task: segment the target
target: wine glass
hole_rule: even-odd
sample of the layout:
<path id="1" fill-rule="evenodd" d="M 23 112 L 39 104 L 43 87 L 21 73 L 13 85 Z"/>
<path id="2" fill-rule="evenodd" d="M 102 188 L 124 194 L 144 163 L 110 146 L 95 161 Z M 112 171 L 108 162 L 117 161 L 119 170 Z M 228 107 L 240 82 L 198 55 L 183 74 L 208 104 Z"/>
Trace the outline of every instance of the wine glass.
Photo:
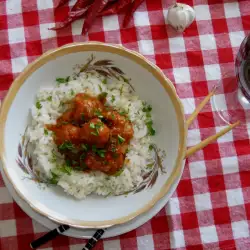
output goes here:
<path id="1" fill-rule="evenodd" d="M 246 36 L 241 44 L 235 60 L 235 75 L 229 74 L 230 73 L 224 74 L 216 87 L 216 92 L 212 99 L 212 104 L 213 108 L 217 113 L 226 123 L 231 124 L 239 120 L 243 126 L 250 122 L 250 58 L 250 35 Z"/>

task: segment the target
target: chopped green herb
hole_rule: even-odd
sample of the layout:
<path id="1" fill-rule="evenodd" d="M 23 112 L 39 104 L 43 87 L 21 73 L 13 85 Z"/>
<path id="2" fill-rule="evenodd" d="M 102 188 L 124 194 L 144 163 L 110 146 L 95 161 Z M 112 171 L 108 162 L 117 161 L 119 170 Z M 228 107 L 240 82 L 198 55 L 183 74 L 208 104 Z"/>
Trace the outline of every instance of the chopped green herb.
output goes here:
<path id="1" fill-rule="evenodd" d="M 112 95 L 111 100 L 112 104 L 115 100 L 115 96 L 113 95 Z"/>
<path id="2" fill-rule="evenodd" d="M 106 160 L 103 161 L 104 165 L 108 165 L 108 161 Z"/>
<path id="3" fill-rule="evenodd" d="M 92 145 L 92 151 L 98 155 L 103 158 L 105 157 L 106 150 L 104 149 L 99 149 L 94 145 Z"/>
<path id="4" fill-rule="evenodd" d="M 100 157 L 104 158 L 105 156 L 106 150 L 104 149 L 99 149 L 98 151 L 97 149 L 97 153 Z"/>
<path id="5" fill-rule="evenodd" d="M 154 136 L 156 132 L 153 128 L 150 128 L 149 131 L 149 135 Z"/>
<path id="6" fill-rule="evenodd" d="M 155 135 L 155 131 L 152 126 L 153 122 L 152 124 L 152 121 L 146 123 L 146 125 L 150 136 L 151 134 L 151 136 Z"/>
<path id="7" fill-rule="evenodd" d="M 47 137 L 48 133 L 48 130 L 46 129 L 44 129 L 44 133 Z"/>
<path id="8" fill-rule="evenodd" d="M 152 151 L 154 148 L 153 144 L 150 144 L 149 146 L 149 150 Z"/>
<path id="9" fill-rule="evenodd" d="M 124 170 L 124 168 L 119 169 L 114 175 L 113 173 L 113 176 L 117 176 L 116 177 L 121 175 Z"/>
<path id="10" fill-rule="evenodd" d="M 65 78 L 56 78 L 57 83 L 60 84 L 64 83 L 68 83 L 68 82 L 70 78 L 70 76 L 69 76 Z"/>
<path id="11" fill-rule="evenodd" d="M 150 136 L 151 134 L 152 136 L 155 135 L 156 132 L 153 128 L 153 121 L 152 120 L 148 120 L 146 123 L 147 128 Z"/>
<path id="12" fill-rule="evenodd" d="M 151 120 L 150 120 L 146 122 L 147 127 L 148 126 L 152 126 L 153 125 L 153 121 Z"/>
<path id="13" fill-rule="evenodd" d="M 99 129 L 104 125 L 100 122 L 99 122 L 95 124 L 94 123 L 90 123 L 90 128 L 95 129 L 94 133 L 93 131 L 90 133 L 96 136 L 100 135 L 99 134 Z"/>
<path id="14" fill-rule="evenodd" d="M 36 103 L 36 107 L 37 109 L 41 109 L 42 107 L 41 103 L 38 101 Z"/>
<path id="15" fill-rule="evenodd" d="M 99 118 L 102 119 L 103 117 L 103 116 L 100 110 L 95 110 L 94 114 Z"/>
<path id="16" fill-rule="evenodd" d="M 115 120 L 115 117 L 113 113 L 112 114 L 111 116 L 112 120 Z"/>
<path id="17" fill-rule="evenodd" d="M 95 128 L 97 129 L 100 129 L 103 125 L 103 123 L 99 122 L 95 124 Z"/>
<path id="18" fill-rule="evenodd" d="M 105 99 L 107 97 L 108 93 L 106 92 L 102 92 L 102 93 L 98 95 L 98 99 L 101 101 Z"/>
<path id="19" fill-rule="evenodd" d="M 89 127 L 93 129 L 95 129 L 95 124 L 94 123 L 90 123 Z"/>
<path id="20" fill-rule="evenodd" d="M 51 170 L 50 172 L 51 172 L 52 177 L 49 181 L 50 184 L 57 184 L 58 182 L 59 176 Z"/>
<path id="21" fill-rule="evenodd" d="M 81 113 L 81 120 L 84 121 L 84 113 Z"/>
<path id="22" fill-rule="evenodd" d="M 46 99 L 49 101 L 52 101 L 52 96 L 50 96 Z"/>
<path id="23" fill-rule="evenodd" d="M 69 175 L 71 174 L 72 170 L 71 166 L 70 166 L 66 164 L 66 165 L 63 166 L 59 169 L 60 171 Z"/>
<path id="24" fill-rule="evenodd" d="M 96 131 L 94 132 L 89 133 L 93 135 L 95 136 L 98 136 L 99 135 Z"/>
<path id="25" fill-rule="evenodd" d="M 65 160 L 67 166 L 70 166 L 71 165 L 71 161 L 68 159 Z"/>
<path id="26" fill-rule="evenodd" d="M 119 144 L 122 144 L 125 140 L 122 136 L 118 135 L 118 140 Z"/>
<path id="27" fill-rule="evenodd" d="M 114 147 L 112 147 L 111 150 L 112 152 L 116 152 L 116 148 Z"/>
<path id="28" fill-rule="evenodd" d="M 119 114 L 124 116 L 128 114 L 127 113 L 124 109 L 124 111 L 119 112 Z"/>
<path id="29" fill-rule="evenodd" d="M 102 80 L 103 85 L 104 84 L 107 84 L 107 78 L 106 78 Z"/>
<path id="30" fill-rule="evenodd" d="M 100 84 L 98 85 L 100 92 L 102 92 L 102 88 Z"/>
<path id="31" fill-rule="evenodd" d="M 85 151 L 88 151 L 89 147 L 87 144 L 81 144 L 81 148 Z"/>
<path id="32" fill-rule="evenodd" d="M 81 160 L 85 159 L 86 155 L 85 153 L 82 153 L 80 157 L 80 161 Z"/>
<path id="33" fill-rule="evenodd" d="M 60 145 L 59 148 L 61 150 L 73 150 L 74 149 L 74 145 L 69 141 L 66 141 Z"/>
<path id="34" fill-rule="evenodd" d="M 74 96 L 75 94 L 74 90 L 72 88 L 71 90 L 71 95 Z"/>
<path id="35" fill-rule="evenodd" d="M 151 105 L 147 105 L 143 107 L 142 111 L 145 112 L 151 112 L 152 110 L 152 106 Z"/>
<path id="36" fill-rule="evenodd" d="M 96 145 L 92 145 L 92 151 L 95 152 L 97 151 L 97 149 Z"/>

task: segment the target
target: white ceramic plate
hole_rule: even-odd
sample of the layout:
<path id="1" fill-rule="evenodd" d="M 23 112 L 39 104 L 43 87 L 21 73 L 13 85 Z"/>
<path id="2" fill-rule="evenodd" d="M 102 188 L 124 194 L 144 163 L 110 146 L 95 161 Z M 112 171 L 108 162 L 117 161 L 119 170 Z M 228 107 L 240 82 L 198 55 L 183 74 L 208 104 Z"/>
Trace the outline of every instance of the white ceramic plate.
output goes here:
<path id="1" fill-rule="evenodd" d="M 61 224 L 67 224 L 73 227 L 82 228 L 93 228 L 108 227 L 128 222 L 134 218 L 148 211 L 164 196 L 170 197 L 169 193 L 171 187 L 181 175 L 182 169 L 182 162 L 186 149 L 186 134 L 187 130 L 182 106 L 171 83 L 159 69 L 139 54 L 117 46 L 97 43 L 72 44 L 47 52 L 26 68 L 13 83 L 4 101 L 0 115 L 0 137 L 4 139 L 0 141 L 0 154 L 4 173 L 19 196 L 30 205 L 34 211 Z M 118 67 L 123 69 L 127 76 L 132 79 L 132 84 L 141 98 L 152 104 L 154 111 L 154 122 L 157 133 L 154 139 L 157 146 L 167 152 L 167 156 L 163 163 L 165 172 L 158 171 L 158 177 L 152 187 L 126 196 L 118 196 L 105 198 L 96 196 L 90 196 L 80 201 L 66 195 L 61 188 L 52 186 L 43 189 L 34 181 L 27 179 L 16 161 L 18 145 L 27 125 L 27 119 L 30 108 L 34 102 L 38 88 L 49 85 L 51 81 L 62 74 L 71 76 L 73 67 L 77 64 L 85 63 L 93 53 L 97 60 L 109 59 Z"/>
<path id="2" fill-rule="evenodd" d="M 170 197 L 167 195 L 157 202 L 155 206 L 153 207 L 147 212 L 137 217 L 129 222 L 119 225 L 111 227 L 106 231 L 102 238 L 108 238 L 118 236 L 133 230 L 139 227 L 155 216 L 166 204 Z M 11 195 L 15 201 L 21 208 L 24 212 L 37 222 L 51 230 L 57 227 L 59 225 L 31 209 L 31 207 L 18 196 L 11 184 L 6 177 L 3 171 L 1 171 L 2 176 L 6 186 Z M 85 239 L 91 238 L 94 234 L 96 230 L 94 229 L 85 229 L 71 228 L 63 234 L 70 237 L 79 238 L 87 238 Z M 168 194 L 171 196 L 176 188 L 179 182 L 180 178 L 174 182 Z M 183 168 L 185 163 L 185 159 L 183 162 Z"/>

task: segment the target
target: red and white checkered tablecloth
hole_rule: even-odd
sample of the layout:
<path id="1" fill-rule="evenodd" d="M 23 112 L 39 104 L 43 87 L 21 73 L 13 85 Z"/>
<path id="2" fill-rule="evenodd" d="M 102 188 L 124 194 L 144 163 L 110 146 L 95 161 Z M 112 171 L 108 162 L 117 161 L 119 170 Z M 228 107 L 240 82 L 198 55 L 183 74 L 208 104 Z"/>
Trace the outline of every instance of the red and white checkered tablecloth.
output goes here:
<path id="1" fill-rule="evenodd" d="M 165 18 L 171 0 L 147 0 L 138 8 L 127 29 L 120 29 L 124 15 L 115 15 L 97 19 L 86 37 L 80 36 L 82 20 L 76 22 L 71 26 L 59 32 L 49 31 L 48 27 L 54 26 L 54 22 L 62 20 L 70 8 L 64 7 L 60 13 L 55 16 L 53 7 L 58 0 L 0 0 L 0 99 L 4 97 L 13 80 L 22 69 L 45 51 L 72 42 L 92 40 L 110 43 L 119 43 L 128 48 L 138 51 L 157 64 L 174 83 L 187 115 L 191 113 L 200 101 L 208 94 L 209 90 L 225 73 L 234 72 L 234 59 L 241 41 L 250 30 L 250 1 L 216 0 L 182 0 L 195 8 L 196 20 L 183 34 L 178 34 L 166 25 Z M 235 129 L 214 143 L 208 146 L 188 159 L 181 180 L 175 193 L 166 206 L 151 220 L 139 228 L 121 236 L 101 241 L 97 244 L 96 250 L 124 250 L 211 249 L 250 249 L 249 227 L 250 223 L 250 150 L 249 131 L 243 130 L 240 135 Z M 18 250 L 29 249 L 29 243 L 47 230 L 30 219 L 12 200 L 0 176 L 0 250 Z M 207 105 L 189 129 L 188 140 L 188 146 L 192 146 L 221 129 L 223 124 L 213 111 L 211 105 Z M 41 248 L 45 250 L 80 250 L 86 241 L 61 236 Z"/>

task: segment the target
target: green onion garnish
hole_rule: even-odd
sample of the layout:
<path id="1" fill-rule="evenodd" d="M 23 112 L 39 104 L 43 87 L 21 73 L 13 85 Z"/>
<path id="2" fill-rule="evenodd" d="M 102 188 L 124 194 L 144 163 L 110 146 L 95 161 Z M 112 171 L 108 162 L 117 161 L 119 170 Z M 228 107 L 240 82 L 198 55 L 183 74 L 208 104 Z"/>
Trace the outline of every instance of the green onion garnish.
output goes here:
<path id="1" fill-rule="evenodd" d="M 115 176 L 116 176 L 116 177 L 121 175 L 121 174 L 124 170 L 124 168 L 119 169 L 115 174 L 112 175 Z"/>
<path id="2" fill-rule="evenodd" d="M 122 144 L 125 140 L 122 136 L 118 135 L 118 140 L 119 144 Z"/>
<path id="3" fill-rule="evenodd" d="M 69 76 L 65 78 L 56 78 L 56 80 L 58 84 L 67 83 L 69 82 L 70 76 Z"/>
<path id="4" fill-rule="evenodd" d="M 103 85 L 104 84 L 107 84 L 107 78 L 106 78 L 102 80 Z"/>
<path id="5" fill-rule="evenodd" d="M 66 141 L 60 145 L 59 148 L 61 150 L 73 150 L 74 149 L 74 145 L 69 141 Z"/>
<path id="6" fill-rule="evenodd" d="M 50 96 L 46 99 L 49 101 L 52 101 L 52 96 Z"/>
<path id="7" fill-rule="evenodd" d="M 42 107 L 41 103 L 38 101 L 36 103 L 36 107 L 37 109 L 41 109 Z"/>
<path id="8" fill-rule="evenodd" d="M 87 144 L 81 144 L 81 148 L 85 151 L 88 151 L 89 147 Z"/>
<path id="9" fill-rule="evenodd" d="M 103 116 L 100 110 L 95 110 L 94 114 L 99 118 L 102 119 L 103 117 Z"/>
<path id="10" fill-rule="evenodd" d="M 94 123 L 90 123 L 89 127 L 93 129 L 95 129 L 95 124 Z"/>

